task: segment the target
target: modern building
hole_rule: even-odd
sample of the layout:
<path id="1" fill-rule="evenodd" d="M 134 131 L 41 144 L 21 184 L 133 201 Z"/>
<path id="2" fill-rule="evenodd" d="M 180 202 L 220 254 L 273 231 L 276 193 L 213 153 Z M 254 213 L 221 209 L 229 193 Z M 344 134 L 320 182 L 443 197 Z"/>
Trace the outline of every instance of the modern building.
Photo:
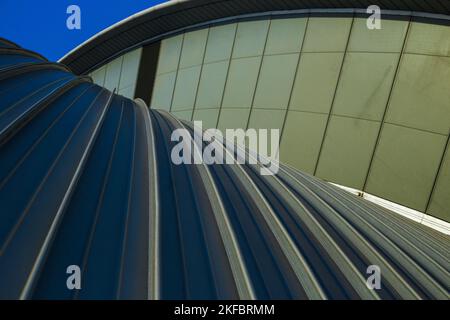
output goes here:
<path id="1" fill-rule="evenodd" d="M 367 31 L 356 28 L 361 18 L 354 9 L 304 9 L 316 1 L 240 1 L 175 1 L 143 12 L 99 35 L 64 58 L 67 64 L 55 63 L 0 37 L 0 299 L 434 299 L 449 300 L 450 280 L 448 265 L 450 236 L 399 215 L 314 176 L 323 176 L 325 159 L 335 157 L 335 172 L 344 171 L 352 178 L 358 174 L 363 151 L 372 152 L 367 186 L 381 178 L 387 184 L 379 190 L 394 190 L 394 185 L 416 180 L 404 174 L 412 172 L 426 179 L 431 159 L 436 159 L 440 139 L 444 139 L 430 194 L 430 207 L 448 202 L 448 152 L 448 132 L 443 135 L 448 108 L 444 87 L 448 80 L 448 26 L 437 24 L 448 17 L 439 15 L 446 7 L 439 1 L 399 1 L 395 9 L 416 8 L 414 13 L 397 11 L 395 18 L 382 21 L 384 27 L 407 24 L 401 51 L 395 52 L 394 39 L 372 35 L 377 43 L 386 43 L 381 53 L 362 35 L 357 44 L 368 50 L 351 51 L 353 35 Z M 203 119 L 212 127 L 276 127 L 278 112 L 284 115 L 282 143 L 293 143 L 284 154 L 289 165 L 281 164 L 277 175 L 260 175 L 261 164 L 175 164 L 170 157 L 177 142 L 170 140 L 175 129 L 184 129 L 197 138 L 191 119 Z M 360 109 L 358 102 L 338 106 L 339 99 L 358 99 L 369 92 L 379 68 L 385 70 L 384 79 L 393 72 L 383 68 L 386 57 L 396 56 L 390 89 L 383 89 L 384 80 L 371 92 L 378 98 L 365 104 L 361 114 L 340 114 Z M 430 28 L 426 38 L 437 47 L 417 42 L 415 50 L 441 50 L 419 54 L 406 52 L 415 25 Z M 323 109 L 325 94 L 317 94 L 331 80 L 331 55 L 341 55 L 329 110 Z M 297 170 L 302 164 L 291 159 L 309 159 L 315 140 L 319 148 L 317 170 Z M 309 101 L 316 111 L 292 106 L 296 94 L 317 97 L 295 101 Z M 366 132 L 376 124 L 378 129 L 374 151 L 368 149 Z M 356 63 L 370 54 L 369 83 L 355 70 L 367 68 L 366 63 Z M 384 90 L 389 92 L 381 121 L 375 117 Z M 339 32 L 349 23 L 345 51 L 339 51 Z M 325 118 L 323 138 L 314 140 L 314 131 L 320 127 L 313 117 Z M 433 13 L 434 20 L 415 22 L 416 17 L 431 15 L 417 12 L 419 8 Z M 191 145 L 199 153 L 208 143 L 194 138 Z M 285 106 L 279 102 L 286 99 L 286 74 L 291 74 L 289 98 Z M 215 141 L 222 153 L 233 154 L 229 145 Z M 340 97 L 347 81 L 357 88 Z M 337 5 L 344 1 L 317 1 L 317 5 Z M 422 94 L 426 96 L 429 114 L 424 111 Z M 353 187 L 338 177 L 327 179 Z M 217 117 L 194 116 L 217 111 Z M 323 43 L 329 31 L 335 35 Z M 255 51 L 259 39 L 265 44 Z M 292 45 L 298 36 L 300 48 Z M 393 171 L 396 177 L 382 178 Z M 312 39 L 309 32 L 322 36 Z M 306 52 L 307 44 L 316 50 Z M 249 158 L 256 154 L 244 150 Z M 346 159 L 341 149 L 351 155 Z M 306 59 L 319 60 L 304 64 Z M 322 71 L 310 70 L 328 66 Z M 352 171 L 346 161 L 355 165 Z"/>
<path id="2" fill-rule="evenodd" d="M 170 140 L 173 130 L 183 128 L 191 130 L 193 124 L 178 119 L 165 111 L 149 110 L 142 100 L 132 101 L 92 83 L 89 77 L 72 75 L 64 65 L 49 62 L 39 55 L 0 39 L 0 299 L 423 299 L 448 299 L 449 282 L 448 259 L 449 237 L 283 164 L 277 175 L 260 175 L 260 164 L 227 165 L 223 164 L 178 165 L 171 161 L 171 151 L 177 143 Z M 382 272 L 374 291 L 365 282 L 374 271 L 371 266 Z M 199 150 L 204 147 L 201 140 L 194 145 Z"/>
<path id="3" fill-rule="evenodd" d="M 256 1 L 243 0 L 220 1 L 190 0 L 186 1 L 170 1 L 134 15 L 98 34 L 63 57 L 61 61 L 77 74 L 91 75 L 96 83 L 130 98 L 142 98 L 151 108 L 165 110 L 182 119 L 203 121 L 205 127 L 230 128 L 278 128 L 281 132 L 280 161 L 325 180 L 365 192 L 450 222 L 450 159 L 449 144 L 450 118 L 450 3 L 441 0 L 423 1 L 413 0 L 389 1 L 330 1 L 278 0 Z M 381 30 L 368 29 L 366 7 L 378 4 L 382 10 Z"/>

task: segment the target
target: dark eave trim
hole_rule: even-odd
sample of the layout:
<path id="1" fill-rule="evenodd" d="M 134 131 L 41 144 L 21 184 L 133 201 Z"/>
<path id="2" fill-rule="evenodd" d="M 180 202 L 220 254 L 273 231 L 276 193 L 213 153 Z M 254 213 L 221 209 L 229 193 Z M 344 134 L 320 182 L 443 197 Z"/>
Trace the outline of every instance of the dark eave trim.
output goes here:
<path id="1" fill-rule="evenodd" d="M 383 14 L 391 16 L 412 16 L 431 19 L 429 23 L 450 20 L 450 1 L 446 0 L 335 0 L 173 0 L 148 9 L 134 15 L 112 26 L 96 35 L 61 58 L 59 62 L 65 64 L 76 74 L 86 73 L 96 68 L 118 56 L 135 48 L 161 39 L 165 37 L 197 27 L 203 27 L 213 24 L 229 22 L 242 19 L 255 19 L 263 17 L 291 14 L 318 14 L 322 13 L 335 14 L 341 14 L 364 13 L 367 7 L 371 5 L 378 5 L 383 10 Z"/>

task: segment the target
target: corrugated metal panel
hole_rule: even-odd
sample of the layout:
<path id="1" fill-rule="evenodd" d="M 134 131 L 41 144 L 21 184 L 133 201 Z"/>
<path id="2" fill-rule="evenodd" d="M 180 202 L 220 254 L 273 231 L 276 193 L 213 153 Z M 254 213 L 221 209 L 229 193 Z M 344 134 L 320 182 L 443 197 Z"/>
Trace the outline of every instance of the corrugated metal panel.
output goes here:
<path id="1" fill-rule="evenodd" d="M 448 0 L 365 0 L 352 1 L 348 0 L 262 0 L 188 0 L 184 1 L 171 1 L 154 9 L 150 9 L 146 12 L 117 25 L 89 41 L 66 56 L 62 58 L 61 62 L 67 65 L 77 74 L 82 74 L 133 47 L 139 44 L 150 40 L 166 33 L 211 21 L 244 15 L 277 12 L 285 10 L 328 9 L 365 9 L 372 5 L 379 5 L 382 10 L 390 10 L 411 11 L 445 15 L 450 15 L 450 5 Z"/>
<path id="2" fill-rule="evenodd" d="M 149 111 L 145 106 L 109 92 L 91 83 L 88 78 L 76 77 L 56 65 L 40 61 L 30 62 L 26 53 L 13 59 L 2 51 L 0 80 L 0 298 L 55 299 L 325 299 L 407 299 L 429 298 L 447 299 L 450 284 L 449 265 L 449 237 L 374 205 L 313 177 L 284 166 L 276 176 L 260 176 L 259 165 L 174 165 L 170 159 L 173 143 L 169 137 L 175 128 L 186 128 L 194 134 L 191 123 L 181 122 L 163 111 Z M 366 270 L 369 265 L 379 265 L 382 273 L 381 290 L 370 290 L 366 285 Z M 81 268 L 82 289 L 68 290 L 66 268 L 76 264 Z M 200 151 L 202 145 L 195 142 L 195 150 Z"/>

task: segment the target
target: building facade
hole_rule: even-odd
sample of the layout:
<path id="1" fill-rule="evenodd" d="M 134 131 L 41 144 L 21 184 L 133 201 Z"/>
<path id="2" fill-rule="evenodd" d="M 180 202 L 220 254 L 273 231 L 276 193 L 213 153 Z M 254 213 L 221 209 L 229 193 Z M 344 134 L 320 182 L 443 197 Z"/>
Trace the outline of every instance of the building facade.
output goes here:
<path id="1" fill-rule="evenodd" d="M 275 128 L 281 131 L 280 160 L 296 168 L 328 181 L 363 191 L 444 220 L 450 221 L 450 154 L 449 150 L 450 112 L 450 19 L 447 8 L 438 1 L 430 1 L 428 5 L 419 5 L 414 1 L 399 1 L 397 7 L 392 7 L 384 1 L 377 1 L 382 10 L 381 30 L 368 29 L 365 7 L 354 4 L 343 7 L 333 1 L 311 7 L 311 1 L 291 1 L 289 7 L 281 1 L 242 1 L 240 5 L 230 5 L 235 1 L 194 1 L 168 3 L 134 16 L 95 37 L 61 60 L 76 72 L 91 75 L 95 82 L 130 98 L 143 98 L 151 108 L 169 111 L 181 119 L 203 121 L 204 127 L 231 128 Z M 166 23 L 170 17 L 179 24 Z"/>

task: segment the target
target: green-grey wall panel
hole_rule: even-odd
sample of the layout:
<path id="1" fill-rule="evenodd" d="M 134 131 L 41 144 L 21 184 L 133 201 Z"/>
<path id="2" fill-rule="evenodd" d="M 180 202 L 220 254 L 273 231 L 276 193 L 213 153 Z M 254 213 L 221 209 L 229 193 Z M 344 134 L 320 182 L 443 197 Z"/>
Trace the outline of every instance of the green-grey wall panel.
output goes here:
<path id="1" fill-rule="evenodd" d="M 304 36 L 307 20 L 307 18 L 296 18 L 292 19 L 280 19 L 272 20 L 268 36 L 265 52 L 266 55 L 277 54 L 295 53 L 300 52 Z"/>
<path id="2" fill-rule="evenodd" d="M 261 62 L 261 57 L 250 57 L 252 58 L 233 59 L 231 63 L 224 96 L 223 107 L 226 108 L 250 108 L 253 98 Z"/>
<path id="3" fill-rule="evenodd" d="M 373 52 L 395 52 L 400 53 L 402 49 L 409 21 L 399 20 L 394 20 L 382 19 L 381 24 L 382 29 L 368 29 L 366 25 L 368 19 L 362 18 L 355 18 L 353 27 L 348 47 L 348 51 Z"/>
<path id="4" fill-rule="evenodd" d="M 190 110 L 185 110 L 183 111 L 172 111 L 173 114 L 180 119 L 185 120 L 191 120 L 192 115 L 192 111 Z"/>
<path id="5" fill-rule="evenodd" d="M 271 143 L 272 143 L 270 130 L 272 129 L 279 130 L 280 135 L 281 133 L 283 124 L 286 113 L 286 110 L 279 110 L 257 109 L 253 109 L 250 116 L 248 127 L 248 129 L 267 129 L 267 140 L 268 144 L 267 146 L 268 150 L 266 151 L 273 155 L 276 150 L 271 150 Z M 251 148 L 255 146 L 249 146 Z M 253 150 L 258 151 L 259 150 Z"/>
<path id="6" fill-rule="evenodd" d="M 196 108 L 220 108 L 227 76 L 227 72 L 229 65 L 229 61 L 222 61 L 203 65 L 202 72 L 198 92 L 196 104 Z"/>
<path id="7" fill-rule="evenodd" d="M 437 180 L 435 188 L 428 208 L 427 213 L 447 221 L 450 222 L 450 150 L 447 144 L 447 149 L 441 167 Z"/>
<path id="8" fill-rule="evenodd" d="M 120 80 L 120 89 L 125 88 L 131 86 L 135 86 L 138 73 L 139 64 L 141 55 L 142 49 L 138 49 L 130 52 L 124 55 L 123 60 L 121 73 Z"/>
<path id="9" fill-rule="evenodd" d="M 408 53 L 413 53 L 429 55 L 435 55 L 450 56 L 450 30 L 449 26 L 414 22 L 411 24 L 410 33 L 407 42 L 405 51 Z"/>
<path id="10" fill-rule="evenodd" d="M 232 50 L 237 26 L 236 24 L 230 24 L 228 25 L 218 26 L 210 28 L 205 56 L 205 63 L 215 62 L 229 59 L 231 55 Z"/>
<path id="11" fill-rule="evenodd" d="M 223 131 L 224 135 L 226 129 L 234 129 L 241 128 L 245 130 L 247 125 L 248 120 L 250 111 L 250 109 L 222 109 L 219 117 L 218 128 Z"/>
<path id="12" fill-rule="evenodd" d="M 352 18 L 342 18 L 338 17 L 334 18 L 324 17 L 316 17 L 309 20 L 307 31 L 305 37 L 305 41 L 303 49 L 304 52 L 326 52 L 345 51 L 347 44 L 352 22 Z"/>
<path id="13" fill-rule="evenodd" d="M 122 57 L 116 59 L 109 63 L 106 67 L 106 71 L 104 87 L 110 90 L 118 89 L 119 87 L 119 83 L 120 79 L 121 69 L 123 59 L 123 55 Z"/>
<path id="14" fill-rule="evenodd" d="M 238 24 L 234 48 L 232 56 L 234 58 L 238 58 L 255 56 L 259 56 L 263 54 L 265 44 L 269 25 L 269 20 L 261 20 L 257 21 L 242 22 Z"/>
<path id="15" fill-rule="evenodd" d="M 173 93 L 175 82 L 176 76 L 176 72 L 170 72 L 172 73 L 167 73 L 156 76 L 152 97 L 151 108 L 159 109 L 170 110 Z"/>
<path id="16" fill-rule="evenodd" d="M 219 113 L 220 109 L 197 109 L 194 111 L 193 118 L 195 120 L 202 121 L 203 129 L 212 128 L 216 128 Z"/>
<path id="17" fill-rule="evenodd" d="M 282 136 L 280 147 L 280 158 L 282 161 L 308 173 L 313 174 L 315 169 L 320 148 L 321 143 L 323 139 L 324 132 L 328 117 L 329 115 L 294 111 L 289 111 L 286 118 L 286 122 Z"/>
<path id="18" fill-rule="evenodd" d="M 379 143 L 375 153 L 372 166 L 369 174 L 366 191 L 384 198 L 423 212 L 426 207 L 445 146 L 447 137 L 441 135 L 389 124 L 384 124 Z"/>
<path id="19" fill-rule="evenodd" d="M 288 105 L 299 57 L 299 54 L 289 54 L 287 55 L 283 55 L 265 56 L 262 63 L 261 70 L 255 96 L 254 105 L 255 108 L 267 108 L 286 109 Z"/>
<path id="20" fill-rule="evenodd" d="M 328 125 L 325 138 L 319 160 L 316 174 L 323 179 L 354 188 L 362 189 L 369 168 L 371 157 L 379 130 L 380 124 L 379 122 L 344 117 L 332 116 Z"/>
<path id="21" fill-rule="evenodd" d="M 253 109 L 251 113 L 249 121 L 248 128 L 259 129 L 276 129 L 280 130 L 280 135 L 283 124 L 286 112 L 287 111 L 281 110 L 257 109 Z"/>
<path id="22" fill-rule="evenodd" d="M 178 67 L 183 40 L 183 35 L 179 35 L 174 37 L 165 39 L 161 41 L 160 55 L 158 63 L 157 74 L 159 74 L 176 71 Z"/>
<path id="23" fill-rule="evenodd" d="M 394 77 L 399 55 L 394 53 L 347 53 L 336 95 L 333 111 L 334 114 L 342 115 L 364 119 L 381 121 L 385 110 Z"/>
<path id="24" fill-rule="evenodd" d="M 200 74 L 201 66 L 197 66 L 184 69 L 178 71 L 173 100 L 171 111 L 182 110 L 193 109 L 195 101 L 196 93 Z"/>
<path id="25" fill-rule="evenodd" d="M 300 58 L 299 67 L 295 82 L 294 88 L 292 94 L 291 109 L 296 110 L 325 113 L 329 112 L 333 98 L 343 58 L 343 53 L 303 53 Z"/>
<path id="26" fill-rule="evenodd" d="M 208 34 L 208 29 L 199 30 L 185 34 L 181 53 L 180 64 L 180 68 L 185 68 L 202 64 L 206 42 Z"/>
<path id="27" fill-rule="evenodd" d="M 391 103 L 388 110 L 387 121 L 393 123 L 443 134 L 448 136 L 450 127 L 450 57 L 445 57 L 405 54 L 402 60 L 398 77 L 393 91 Z"/>
<path id="28" fill-rule="evenodd" d="M 91 73 L 91 77 L 92 77 L 94 83 L 99 85 L 102 86 L 104 85 L 105 78 L 106 72 L 106 67 L 104 66 Z"/>
<path id="29" fill-rule="evenodd" d="M 121 95 L 130 99 L 133 99 L 134 97 L 134 91 L 135 87 L 133 86 L 129 86 L 124 88 L 119 89 L 117 93 L 120 95 Z"/>

